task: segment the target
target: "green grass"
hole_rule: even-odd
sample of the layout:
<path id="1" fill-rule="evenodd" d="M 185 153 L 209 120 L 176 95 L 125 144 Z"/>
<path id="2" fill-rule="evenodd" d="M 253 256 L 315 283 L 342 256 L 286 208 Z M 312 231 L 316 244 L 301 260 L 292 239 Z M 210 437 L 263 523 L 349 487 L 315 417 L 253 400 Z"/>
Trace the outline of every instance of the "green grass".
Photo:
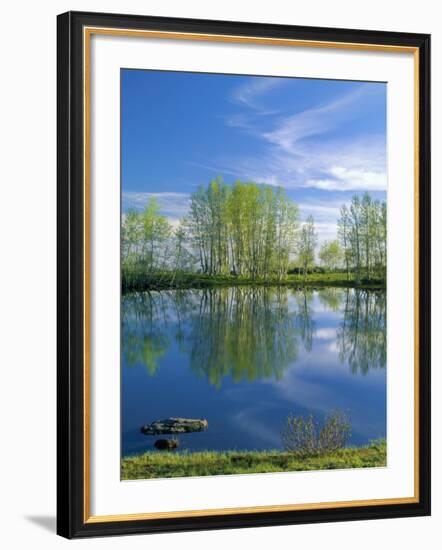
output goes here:
<path id="1" fill-rule="evenodd" d="M 313 272 L 306 275 L 289 274 L 285 280 L 238 277 L 232 275 L 214 276 L 181 272 L 175 274 L 166 272 L 148 273 L 127 273 L 123 272 L 122 285 L 123 293 L 136 291 L 201 288 L 210 288 L 226 286 L 244 285 L 283 286 L 297 288 L 307 287 L 311 288 L 336 287 L 353 287 L 375 289 L 385 289 L 385 280 L 381 278 L 364 280 L 357 284 L 352 275 L 348 280 L 346 274 L 339 272 L 323 273 Z"/>
<path id="2" fill-rule="evenodd" d="M 200 476 L 213 475 L 242 474 L 317 470 L 380 467 L 386 467 L 386 442 L 382 440 L 363 447 L 350 447 L 339 450 L 329 455 L 300 458 L 290 453 L 282 451 L 238 451 L 216 452 L 211 451 L 197 452 L 166 452 L 152 451 L 142 454 L 123 458 L 121 464 L 121 476 L 124 480 Z"/>

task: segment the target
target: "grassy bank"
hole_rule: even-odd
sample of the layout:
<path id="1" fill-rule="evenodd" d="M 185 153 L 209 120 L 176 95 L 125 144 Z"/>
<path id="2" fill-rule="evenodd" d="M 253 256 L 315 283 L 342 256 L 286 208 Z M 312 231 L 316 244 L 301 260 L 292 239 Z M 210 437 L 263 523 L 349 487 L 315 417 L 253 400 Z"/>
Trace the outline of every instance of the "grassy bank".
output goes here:
<path id="1" fill-rule="evenodd" d="M 123 458 L 121 465 L 121 476 L 123 480 L 215 475 L 280 472 L 285 471 L 297 471 L 375 467 L 386 466 L 386 445 L 384 441 L 374 442 L 367 446 L 354 448 L 346 448 L 324 456 L 299 458 L 290 453 L 279 451 L 245 451 L 213 452 L 209 451 L 188 453 L 176 453 L 152 451 L 139 455 Z"/>
<path id="2" fill-rule="evenodd" d="M 307 275 L 289 274 L 285 280 L 271 279 L 249 278 L 228 275 L 220 276 L 212 276 L 199 274 L 158 272 L 154 273 L 123 273 L 122 282 L 123 293 L 138 291 L 200 288 L 210 288 L 226 286 L 245 285 L 283 286 L 296 288 L 351 287 L 374 289 L 385 289 L 385 279 L 377 279 L 363 280 L 357 283 L 354 278 L 348 279 L 346 274 L 338 272 L 326 273 L 308 273 Z"/>

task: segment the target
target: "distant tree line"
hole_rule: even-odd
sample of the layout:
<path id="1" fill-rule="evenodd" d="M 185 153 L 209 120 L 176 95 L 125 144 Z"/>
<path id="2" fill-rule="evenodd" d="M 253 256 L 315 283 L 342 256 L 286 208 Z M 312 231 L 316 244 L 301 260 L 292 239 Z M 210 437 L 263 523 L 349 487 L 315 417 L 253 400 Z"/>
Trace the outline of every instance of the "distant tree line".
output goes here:
<path id="1" fill-rule="evenodd" d="M 143 211 L 130 210 L 124 215 L 122 227 L 122 259 L 123 273 L 133 270 L 144 274 L 190 272 L 218 277 L 227 275 L 254 279 L 284 280 L 289 272 L 296 271 L 305 275 L 319 264 L 326 271 L 342 270 L 357 280 L 386 277 L 386 204 L 372 199 L 368 193 L 354 196 L 349 206 L 343 204 L 337 224 L 337 239 L 323 242 L 317 252 L 318 242 L 313 216 L 301 223 L 298 205 L 290 199 L 282 188 L 239 181 L 229 186 L 218 177 L 206 187 L 200 187 L 190 198 L 188 216 L 176 224 L 172 224 L 161 214 L 157 199 L 151 198 Z"/>
<path id="2" fill-rule="evenodd" d="M 373 199 L 367 192 L 361 197 L 354 195 L 349 206 L 345 205 L 341 207 L 338 223 L 338 234 L 343 253 L 343 260 L 348 277 L 351 271 L 355 274 L 356 281 L 360 281 L 362 278 L 369 279 L 374 276 L 385 277 L 386 273 L 387 247 L 387 214 L 386 203 Z"/>

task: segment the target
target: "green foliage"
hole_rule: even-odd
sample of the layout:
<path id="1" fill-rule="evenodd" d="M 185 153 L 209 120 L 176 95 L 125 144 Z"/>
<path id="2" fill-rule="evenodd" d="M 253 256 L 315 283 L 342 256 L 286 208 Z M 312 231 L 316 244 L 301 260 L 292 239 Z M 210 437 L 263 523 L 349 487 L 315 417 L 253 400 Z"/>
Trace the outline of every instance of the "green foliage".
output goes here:
<path id="1" fill-rule="evenodd" d="M 322 266 L 329 270 L 335 270 L 342 266 L 344 256 L 338 240 L 333 240 L 331 241 L 326 241 L 321 245 L 320 250 L 318 255 Z"/>
<path id="2" fill-rule="evenodd" d="M 338 469 L 386 467 L 386 441 L 382 440 L 363 447 L 341 449 L 334 452 L 320 456 L 298 457 L 292 453 L 274 450 L 268 451 L 233 451 L 219 452 L 213 451 L 164 453 L 156 451 L 152 451 L 139 455 L 124 457 L 121 462 L 121 478 L 125 480 L 215 475 L 242 474 Z"/>
<path id="3" fill-rule="evenodd" d="M 353 196 L 350 206 L 342 206 L 338 223 L 338 234 L 342 247 L 347 274 L 353 271 L 358 282 L 364 278 L 368 280 L 375 278 L 385 278 L 386 274 L 387 247 L 387 236 L 386 203 L 372 199 L 368 193 L 364 193 L 362 199 L 357 195 Z"/>
<path id="4" fill-rule="evenodd" d="M 281 435 L 284 447 L 288 451 L 299 457 L 321 456 L 333 453 L 344 447 L 351 434 L 351 425 L 346 415 L 339 411 L 334 411 L 326 416 L 323 425 L 321 425 L 315 421 L 312 415 L 306 417 L 289 415 Z"/>
<path id="5" fill-rule="evenodd" d="M 317 243 L 317 236 L 315 231 L 313 218 L 310 214 L 302 227 L 298 255 L 298 260 L 305 276 L 307 274 L 307 270 L 313 267 L 315 260 L 315 251 Z"/>
<path id="6" fill-rule="evenodd" d="M 170 246 L 171 228 L 166 218 L 159 213 L 159 206 L 157 200 L 153 196 L 149 201 L 145 208 L 140 212 L 133 210 L 128 211 L 124 218 L 122 228 L 122 255 L 123 273 L 129 271 L 134 273 L 138 271 L 147 272 L 165 268 L 170 252 Z"/>
<path id="7" fill-rule="evenodd" d="M 240 277 L 246 276 L 255 278 L 270 277 L 281 279 L 286 277 L 290 254 L 294 252 L 295 244 L 295 235 L 298 225 L 298 207 L 286 195 L 282 188 L 275 188 L 250 182 L 246 183 L 237 181 L 231 186 L 224 184 L 221 178 L 216 178 L 206 189 L 201 187 L 192 195 L 188 225 L 190 241 L 199 259 L 201 273 L 213 276 L 232 273 Z"/>
<path id="8" fill-rule="evenodd" d="M 123 217 L 121 254 L 123 291 L 163 288 L 180 288 L 186 285 L 207 286 L 206 276 L 219 283 L 228 280 L 247 283 L 251 281 L 279 284 L 286 281 L 299 282 L 294 275 L 302 275 L 305 283 L 315 281 L 326 284 L 332 273 L 338 284 L 360 285 L 385 284 L 386 266 L 386 204 L 374 200 L 366 193 L 362 197 L 354 196 L 349 207 L 343 205 L 338 223 L 338 239 L 323 243 L 318 255 L 321 266 L 316 265 L 317 237 L 313 218 L 309 216 L 300 228 L 298 207 L 286 194 L 284 189 L 248 182 L 237 181 L 232 185 L 226 185 L 219 176 L 206 187 L 201 187 L 191 196 L 188 215 L 178 226 L 172 226 L 161 213 L 157 200 L 152 196 L 143 211 L 129 210 Z"/>

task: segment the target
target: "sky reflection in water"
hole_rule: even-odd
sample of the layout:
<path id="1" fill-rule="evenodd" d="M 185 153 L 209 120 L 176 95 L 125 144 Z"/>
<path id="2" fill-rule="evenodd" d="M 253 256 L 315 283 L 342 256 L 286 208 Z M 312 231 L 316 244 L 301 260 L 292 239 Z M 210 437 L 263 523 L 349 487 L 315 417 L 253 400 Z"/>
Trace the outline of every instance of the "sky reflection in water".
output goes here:
<path id="1" fill-rule="evenodd" d="M 142 435 L 141 426 L 154 420 L 174 416 L 209 419 L 208 432 L 183 435 L 180 439 L 180 449 L 192 450 L 213 449 L 281 449 L 281 430 L 288 414 L 312 414 L 320 420 L 328 412 L 338 408 L 348 413 L 352 424 L 351 444 L 361 444 L 386 435 L 386 307 L 385 292 L 347 289 L 326 289 L 319 291 L 298 291 L 281 287 L 233 287 L 205 290 L 179 290 L 127 295 L 122 301 L 122 453 L 126 455 L 152 449 L 156 437 Z"/>

